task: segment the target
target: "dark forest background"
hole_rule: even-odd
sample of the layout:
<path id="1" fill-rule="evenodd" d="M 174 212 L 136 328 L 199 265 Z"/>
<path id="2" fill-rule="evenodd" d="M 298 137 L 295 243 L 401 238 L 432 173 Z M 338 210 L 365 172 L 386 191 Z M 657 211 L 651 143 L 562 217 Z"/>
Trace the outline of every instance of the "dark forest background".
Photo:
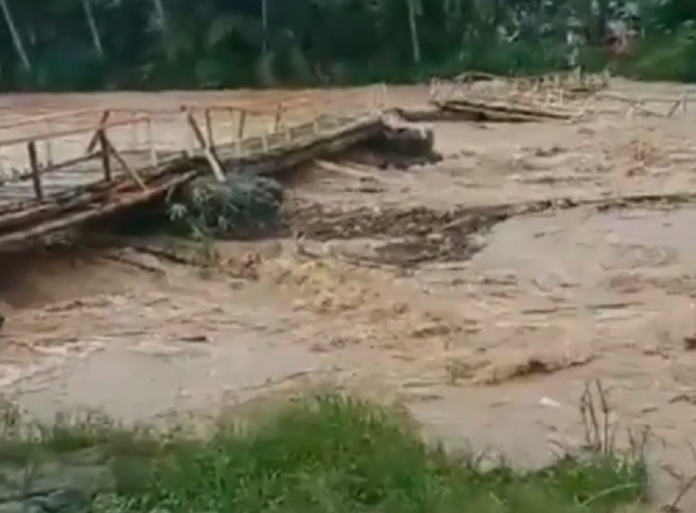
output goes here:
<path id="1" fill-rule="evenodd" d="M 532 74 L 567 68 L 575 51 L 577 62 L 589 70 L 598 70 L 607 65 L 608 55 L 604 43 L 611 27 L 621 22 L 638 36 L 632 54 L 617 65 L 618 73 L 645 80 L 696 81 L 696 0 L 639 0 L 634 2 L 595 0 L 0 0 L 4 20 L 0 24 L 0 90 L 82 90 L 264 87 L 356 84 L 376 81 L 397 82 L 419 81 L 433 75 L 454 75 L 472 69 L 500 74 Z"/>

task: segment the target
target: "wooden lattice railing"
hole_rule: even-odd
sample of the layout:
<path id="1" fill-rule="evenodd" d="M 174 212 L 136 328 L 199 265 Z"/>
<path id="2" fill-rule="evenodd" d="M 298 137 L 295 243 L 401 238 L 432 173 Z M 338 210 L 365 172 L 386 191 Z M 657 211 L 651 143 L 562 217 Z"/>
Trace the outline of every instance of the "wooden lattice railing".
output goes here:
<path id="1" fill-rule="evenodd" d="M 167 110 L 126 109 L 80 110 L 12 120 L 0 125 L 0 203 L 32 200 L 41 202 L 49 196 L 56 196 L 69 189 L 101 181 L 108 182 L 125 178 L 147 191 L 149 175 L 175 160 L 197 156 L 207 158 L 217 178 L 222 179 L 222 171 L 217 153 L 224 149 L 227 156 L 242 158 L 254 154 L 278 150 L 312 138 L 369 116 L 379 116 L 386 105 L 386 90 L 383 85 L 341 91 L 307 91 L 290 95 L 282 100 L 241 104 L 235 102 L 211 104 L 198 103 Z"/>

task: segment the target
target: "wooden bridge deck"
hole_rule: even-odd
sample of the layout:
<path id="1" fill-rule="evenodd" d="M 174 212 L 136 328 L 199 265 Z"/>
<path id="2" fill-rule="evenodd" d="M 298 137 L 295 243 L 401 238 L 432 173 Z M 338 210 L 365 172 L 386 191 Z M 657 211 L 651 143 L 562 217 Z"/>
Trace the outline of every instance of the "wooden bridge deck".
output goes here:
<path id="1" fill-rule="evenodd" d="M 131 111 L 118 111 L 67 113 L 11 122 L 17 134 L 25 125 L 46 127 L 46 118 L 60 121 L 61 129 L 36 130 L 31 134 L 0 141 L 0 249 L 37 237 L 47 235 L 157 197 L 191 179 L 204 170 L 222 179 L 222 167 L 251 172 L 272 172 L 318 156 L 323 152 L 335 151 L 372 135 L 381 128 L 382 87 L 357 91 L 361 96 L 358 102 L 337 101 L 341 107 L 319 115 L 289 116 L 293 105 L 261 105 L 257 110 L 226 105 L 183 107 L 177 112 L 135 113 Z M 71 115 L 77 118 L 76 128 L 69 128 Z M 0 125 L 0 131 L 11 126 Z"/>

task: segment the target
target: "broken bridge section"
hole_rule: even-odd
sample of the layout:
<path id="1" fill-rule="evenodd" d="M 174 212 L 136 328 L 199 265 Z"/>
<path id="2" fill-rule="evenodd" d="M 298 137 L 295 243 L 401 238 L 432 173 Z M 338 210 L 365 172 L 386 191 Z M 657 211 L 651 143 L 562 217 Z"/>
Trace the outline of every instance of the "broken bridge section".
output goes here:
<path id="1" fill-rule="evenodd" d="M 12 120 L 0 125 L 0 249 L 67 229 L 167 195 L 177 187 L 203 173 L 212 173 L 221 182 L 227 170 L 255 173 L 273 173 L 346 148 L 380 133 L 384 126 L 383 115 L 386 105 L 386 88 L 380 85 L 343 91 L 320 91 L 311 95 L 289 95 L 283 101 L 247 103 L 192 104 L 168 111 L 136 111 L 127 109 L 83 110 Z"/>

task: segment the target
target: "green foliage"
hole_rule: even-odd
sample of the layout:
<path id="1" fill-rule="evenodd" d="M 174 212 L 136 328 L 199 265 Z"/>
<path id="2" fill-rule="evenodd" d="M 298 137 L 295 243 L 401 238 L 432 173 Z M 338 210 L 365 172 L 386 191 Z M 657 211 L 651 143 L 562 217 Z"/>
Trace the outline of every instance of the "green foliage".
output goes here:
<path id="1" fill-rule="evenodd" d="M 643 500 L 647 485 L 642 453 L 623 455 L 613 452 L 591 453 L 581 457 L 564 456 L 548 468 L 523 473 L 502 462 L 483 468 L 478 457 L 448 455 L 442 447 L 425 444 L 414 426 L 399 409 L 382 407 L 340 395 L 320 395 L 246 413 L 242 424 L 240 416 L 221 418 L 206 438 L 193 438 L 183 429 L 158 434 L 147 429 L 127 430 L 108 423 L 67 423 L 43 429 L 27 443 L 5 432 L 0 444 L 3 464 L 38 466 L 49 461 L 65 475 L 72 474 L 75 463 L 88 462 L 89 468 L 107 467 L 92 497 L 97 497 L 91 511 L 145 513 L 159 510 L 173 513 L 199 511 L 215 512 L 338 513 L 372 512 L 393 513 L 607 513 Z M 32 490 L 32 482 L 26 482 L 24 490 Z"/>
<path id="2" fill-rule="evenodd" d="M 602 45 L 609 21 L 623 16 L 606 0 L 596 2 L 521 0 L 243 0 L 235 4 L 221 0 L 61 0 L 50 2 L 35 0 L 4 0 L 4 22 L 0 27 L 0 88 L 66 90 L 117 88 L 205 88 L 363 83 L 373 81 L 402 82 L 421 79 L 442 70 L 455 74 L 474 68 L 502 74 L 547 72 L 568 66 L 570 47 L 566 40 L 574 18 L 585 37 L 580 60 L 593 69 L 608 59 Z M 635 56 L 620 69 L 639 78 L 694 79 L 691 36 L 696 18 L 696 3 L 689 0 L 635 0 L 641 11 L 638 29 L 643 35 Z"/>
<path id="3" fill-rule="evenodd" d="M 625 75 L 646 80 L 682 81 L 695 82 L 696 80 L 696 28 L 686 25 L 667 35 L 653 37 L 642 42 L 641 46 L 635 57 L 624 64 L 622 68 Z"/>
<path id="4" fill-rule="evenodd" d="M 186 185 L 179 201 L 175 202 L 170 209 L 170 219 L 180 233 L 202 240 L 246 236 L 279 224 L 279 213 L 283 198 L 283 190 L 279 183 L 269 178 L 235 173 L 227 173 L 225 182 L 221 183 L 210 177 L 201 177 Z"/>

